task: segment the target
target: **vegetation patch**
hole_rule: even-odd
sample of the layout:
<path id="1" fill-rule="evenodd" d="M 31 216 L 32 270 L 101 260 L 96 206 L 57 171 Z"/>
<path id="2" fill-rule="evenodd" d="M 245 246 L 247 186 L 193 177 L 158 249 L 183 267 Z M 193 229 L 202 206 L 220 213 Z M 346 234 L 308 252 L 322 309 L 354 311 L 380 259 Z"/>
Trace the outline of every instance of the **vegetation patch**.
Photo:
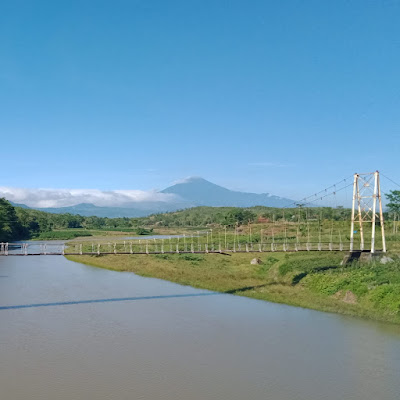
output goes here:
<path id="1" fill-rule="evenodd" d="M 92 236 L 92 232 L 79 231 L 67 230 L 65 231 L 55 231 L 43 232 L 39 234 L 36 238 L 40 240 L 68 240 L 73 239 L 79 237 L 88 237 Z"/>
<path id="2" fill-rule="evenodd" d="M 332 268 L 336 268 L 339 267 L 343 257 L 342 253 L 303 253 L 298 256 L 294 257 L 286 253 L 284 257 L 284 262 L 280 264 L 279 269 L 279 274 L 283 276 L 289 273 L 298 272 L 315 272 Z"/>
<path id="3" fill-rule="evenodd" d="M 260 276 L 264 276 L 268 273 L 272 266 L 273 266 L 280 261 L 275 257 L 270 256 L 265 258 L 258 268 L 257 273 Z"/>
<path id="4" fill-rule="evenodd" d="M 138 227 L 134 230 L 137 235 L 150 235 L 153 231 L 153 229 L 147 229 L 142 227 Z"/>

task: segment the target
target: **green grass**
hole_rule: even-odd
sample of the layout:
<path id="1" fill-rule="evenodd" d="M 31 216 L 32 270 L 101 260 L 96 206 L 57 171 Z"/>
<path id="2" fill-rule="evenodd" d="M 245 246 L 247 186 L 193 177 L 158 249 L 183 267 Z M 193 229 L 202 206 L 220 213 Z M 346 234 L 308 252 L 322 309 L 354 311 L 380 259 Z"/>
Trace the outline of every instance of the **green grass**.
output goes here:
<path id="1" fill-rule="evenodd" d="M 148 230 L 128 229 L 119 229 L 119 228 L 103 230 L 103 229 L 98 230 L 92 229 L 89 230 L 81 228 L 77 229 L 63 229 L 43 232 L 34 238 L 37 240 L 69 240 L 82 237 L 90 237 L 94 236 L 99 237 L 112 237 L 123 236 L 129 233 L 135 235 L 148 235 L 153 233 Z"/>
<path id="2" fill-rule="evenodd" d="M 320 310 L 370 318 L 400 324 L 400 259 L 396 258 L 395 262 L 384 265 L 375 263 L 369 264 L 355 264 L 344 267 L 339 264 L 345 254 L 339 252 L 319 253 L 276 253 L 272 254 L 260 253 L 237 253 L 227 256 L 216 254 L 180 254 L 132 255 L 66 256 L 71 260 L 99 267 L 120 271 L 130 271 L 142 276 L 159 278 L 195 287 L 309 308 Z M 262 263 L 258 265 L 250 265 L 250 260 L 255 257 L 261 257 Z M 349 302 L 349 291 L 352 297 Z"/>
<path id="3" fill-rule="evenodd" d="M 92 236 L 92 233 L 87 231 L 79 230 L 58 230 L 60 231 L 55 231 L 43 232 L 35 239 L 42 240 L 68 240 L 73 239 L 79 237 L 85 237 Z"/>

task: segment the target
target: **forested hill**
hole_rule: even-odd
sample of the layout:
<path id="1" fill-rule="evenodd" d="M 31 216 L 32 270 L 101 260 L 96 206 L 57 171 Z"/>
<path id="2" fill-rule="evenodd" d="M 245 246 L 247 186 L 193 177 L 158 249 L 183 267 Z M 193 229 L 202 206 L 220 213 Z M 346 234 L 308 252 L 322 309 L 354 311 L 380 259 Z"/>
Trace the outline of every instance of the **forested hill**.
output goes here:
<path id="1" fill-rule="evenodd" d="M 203 227 L 217 225 L 233 226 L 267 219 L 271 221 L 280 219 L 291 220 L 296 220 L 300 217 L 305 218 L 307 212 L 307 218 L 347 219 L 351 210 L 343 209 L 322 208 L 298 209 L 288 209 L 264 207 L 260 206 L 247 208 L 227 207 L 196 207 L 179 211 L 148 216 L 140 218 L 112 218 L 92 216 L 88 217 L 69 214 L 56 214 L 13 206 L 6 200 L 0 197 L 0 242 L 4 242 L 39 237 L 43 234 L 57 230 L 74 229 L 81 229 L 79 235 L 84 235 L 82 229 L 93 230 L 105 230 L 139 231 L 143 228 L 164 227 Z"/>
<path id="2" fill-rule="evenodd" d="M 19 238 L 24 236 L 24 234 L 22 226 L 17 215 L 16 210 L 6 199 L 0 198 L 0 242 L 5 242 L 10 240 Z"/>
<path id="3" fill-rule="evenodd" d="M 51 214 L 31 209 L 27 209 L 19 207 L 15 207 L 8 201 L 3 198 L 0 198 L 0 242 L 6 242 L 37 237 L 43 232 L 47 232 L 54 229 L 73 228 L 81 227 L 83 217 L 65 214 L 66 215 L 59 215 Z"/>

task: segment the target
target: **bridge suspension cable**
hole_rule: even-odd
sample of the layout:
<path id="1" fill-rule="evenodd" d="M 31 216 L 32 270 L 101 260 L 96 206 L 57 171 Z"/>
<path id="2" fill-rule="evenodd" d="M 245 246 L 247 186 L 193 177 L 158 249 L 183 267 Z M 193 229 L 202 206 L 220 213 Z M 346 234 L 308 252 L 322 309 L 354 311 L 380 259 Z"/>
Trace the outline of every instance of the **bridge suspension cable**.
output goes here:
<path id="1" fill-rule="evenodd" d="M 313 202 L 321 200 L 324 198 L 337 193 L 338 192 L 350 186 L 352 186 L 353 182 L 352 182 L 341 188 L 337 189 L 337 187 L 341 185 L 343 183 L 348 182 L 349 178 L 351 181 L 352 177 L 353 176 L 349 176 L 334 184 L 320 191 L 308 196 L 301 199 L 302 200 L 295 201 L 287 206 L 283 207 L 285 208 L 289 208 L 298 207 L 299 204 L 304 205 L 312 204 Z M 329 189 L 334 189 L 334 191 L 327 193 Z M 314 199 L 312 200 L 309 199 Z"/>
<path id="2" fill-rule="evenodd" d="M 380 175 L 384 177 L 384 178 L 388 180 L 392 183 L 398 186 L 399 188 L 400 186 L 400 184 L 396 182 L 382 173 L 380 171 Z"/>

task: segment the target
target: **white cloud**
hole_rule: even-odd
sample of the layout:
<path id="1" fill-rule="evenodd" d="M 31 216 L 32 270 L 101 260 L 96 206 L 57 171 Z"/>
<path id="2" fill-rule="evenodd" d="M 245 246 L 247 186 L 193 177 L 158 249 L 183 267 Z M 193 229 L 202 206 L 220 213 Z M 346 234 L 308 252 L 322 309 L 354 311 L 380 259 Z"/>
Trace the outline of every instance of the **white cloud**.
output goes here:
<path id="1" fill-rule="evenodd" d="M 179 199 L 174 194 L 160 193 L 154 190 L 150 191 L 132 190 L 125 190 L 103 191 L 95 189 L 30 189 L 7 187 L 0 187 L 0 196 L 16 203 L 21 203 L 31 207 L 45 208 L 50 207 L 65 207 L 83 203 L 91 203 L 97 206 L 129 206 L 133 203 L 152 202 L 165 202 L 170 203 L 175 202 Z"/>
<path id="2" fill-rule="evenodd" d="M 172 182 L 172 185 L 188 183 L 197 179 L 203 179 L 199 176 L 188 176 L 188 177 L 181 179 L 176 180 Z"/>

